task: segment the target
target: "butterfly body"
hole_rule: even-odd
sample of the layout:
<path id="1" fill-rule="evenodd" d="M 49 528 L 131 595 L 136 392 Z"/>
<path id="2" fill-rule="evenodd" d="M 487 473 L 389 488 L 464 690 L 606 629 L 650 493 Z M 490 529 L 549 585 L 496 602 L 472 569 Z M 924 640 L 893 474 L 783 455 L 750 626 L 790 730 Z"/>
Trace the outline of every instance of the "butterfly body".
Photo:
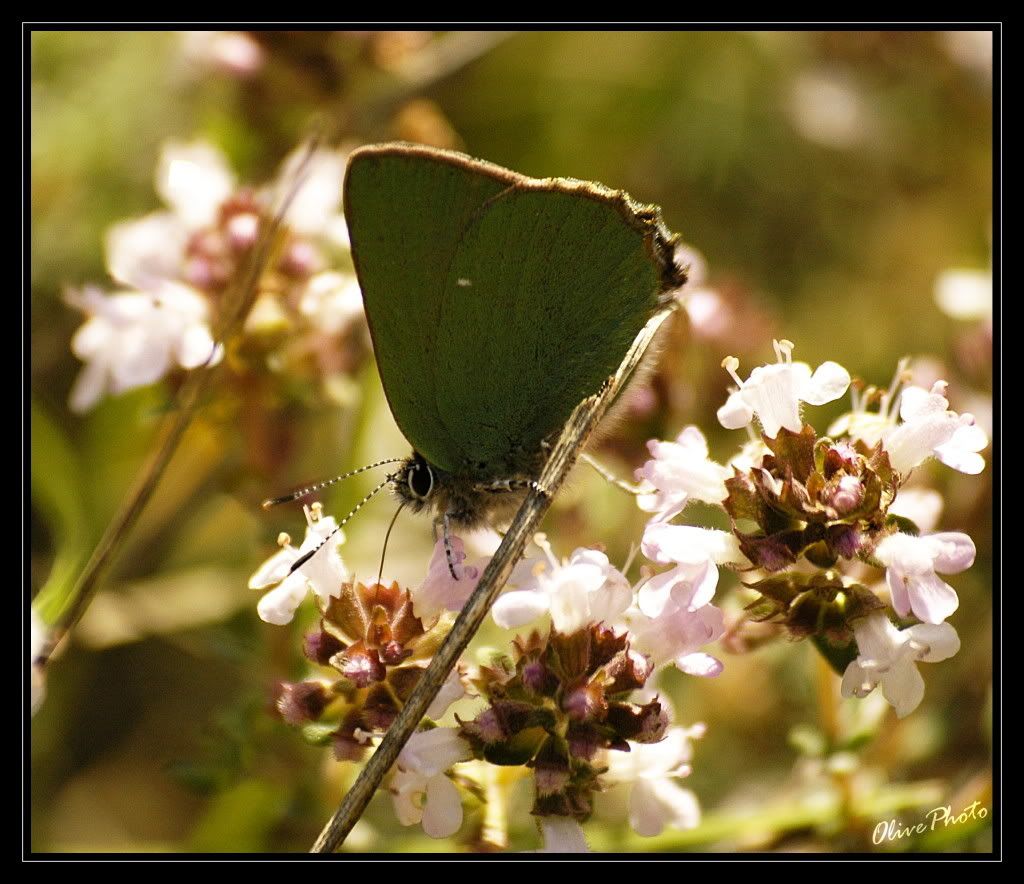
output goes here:
<path id="1" fill-rule="evenodd" d="M 685 272 L 674 260 L 675 238 L 666 230 L 657 207 L 637 205 L 623 192 L 572 179 L 534 179 L 460 154 L 407 144 L 362 147 L 350 156 L 345 187 L 345 208 L 354 259 L 383 386 L 395 420 L 415 451 L 392 476 L 396 495 L 415 510 L 431 510 L 438 519 L 466 528 L 497 521 L 512 511 L 543 468 L 547 452 L 577 403 L 601 389 L 646 321 L 685 281 Z"/>

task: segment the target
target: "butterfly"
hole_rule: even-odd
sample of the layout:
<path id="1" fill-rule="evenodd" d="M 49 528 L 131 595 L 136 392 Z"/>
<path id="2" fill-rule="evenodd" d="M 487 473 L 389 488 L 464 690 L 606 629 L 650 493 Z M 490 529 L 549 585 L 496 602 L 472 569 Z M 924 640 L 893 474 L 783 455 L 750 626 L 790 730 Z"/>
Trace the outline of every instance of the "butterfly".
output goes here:
<path id="1" fill-rule="evenodd" d="M 508 517 L 539 475 L 552 442 L 578 403 L 601 389 L 647 321 L 686 280 L 685 270 L 674 258 L 676 239 L 665 226 L 658 207 L 638 204 L 625 193 L 595 183 L 566 178 L 535 179 L 456 152 L 403 143 L 363 146 L 350 155 L 344 185 L 344 213 L 380 377 L 394 420 L 414 450 L 379 487 L 389 483 L 404 506 L 431 513 L 442 526 L 452 575 L 451 528 L 472 528 Z"/>

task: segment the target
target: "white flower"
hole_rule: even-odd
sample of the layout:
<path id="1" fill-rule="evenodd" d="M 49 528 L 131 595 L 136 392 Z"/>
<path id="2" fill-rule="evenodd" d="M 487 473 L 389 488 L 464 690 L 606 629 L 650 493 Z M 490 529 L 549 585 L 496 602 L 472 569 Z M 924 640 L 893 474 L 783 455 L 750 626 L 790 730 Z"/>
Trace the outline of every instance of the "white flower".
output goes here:
<path id="1" fill-rule="evenodd" d="M 630 752 L 611 751 L 607 753 L 608 770 L 603 778 L 609 785 L 626 784 L 630 786 L 629 811 L 630 824 L 636 833 L 645 837 L 657 836 L 667 826 L 680 829 L 694 828 L 700 822 L 700 807 L 693 792 L 679 786 L 676 780 L 691 774 L 692 740 L 703 736 L 706 729 L 702 723 L 689 728 L 671 727 L 662 741 L 650 744 L 630 743 Z"/>
<path id="2" fill-rule="evenodd" d="M 452 577 L 443 538 L 439 539 L 435 544 L 427 575 L 421 585 L 410 591 L 415 615 L 422 620 L 431 620 L 445 610 L 460 611 L 479 581 L 482 571 L 479 565 L 466 565 L 463 541 L 458 536 L 450 536 L 452 563 L 456 577 Z"/>
<path id="3" fill-rule="evenodd" d="M 740 387 L 718 411 L 719 422 L 726 428 L 735 429 L 747 426 L 756 414 L 766 437 L 775 438 L 782 427 L 796 433 L 801 432 L 800 401 L 818 406 L 839 398 L 849 387 L 850 377 L 845 368 L 832 361 L 823 363 L 812 373 L 808 364 L 792 361 L 793 343 L 784 340 L 773 342 L 778 359 L 777 363 L 755 368 L 747 380 L 743 381 L 736 372 L 739 364 L 735 357 L 727 357 L 722 363 Z"/>
<path id="4" fill-rule="evenodd" d="M 77 412 L 86 411 L 108 392 L 115 394 L 156 382 L 175 364 L 189 369 L 220 359 L 220 348 L 215 349 L 208 321 L 208 304 L 200 294 L 182 284 L 163 282 L 153 293 L 119 292 L 108 296 L 92 287 L 68 294 L 67 301 L 87 313 L 90 317 L 72 338 L 71 350 L 86 363 L 70 393 L 70 407 Z"/>
<path id="5" fill-rule="evenodd" d="M 637 498 L 639 509 L 654 513 L 653 521 L 668 521 L 681 512 L 690 498 L 718 505 L 728 496 L 725 481 L 733 474 L 727 468 L 709 459 L 706 439 L 697 427 L 691 426 L 684 429 L 673 442 L 650 440 L 647 444 L 653 459 L 647 461 L 634 475 L 641 483 L 642 492 Z"/>
<path id="6" fill-rule="evenodd" d="M 307 531 L 302 545 L 297 549 L 293 547 L 287 534 L 282 534 L 279 538 L 281 549 L 263 564 L 251 578 L 248 585 L 250 589 L 264 589 L 271 586 L 277 586 L 262 597 L 258 605 L 259 616 L 266 622 L 283 626 L 291 621 L 298 606 L 302 602 L 310 588 L 322 599 L 339 596 L 342 584 L 348 579 L 348 573 L 336 549 L 345 540 L 343 531 L 335 531 L 337 525 L 333 517 L 318 518 L 319 509 L 315 504 L 313 509 L 307 508 Z M 311 550 L 317 551 L 293 572 L 292 565 Z"/>
<path id="7" fill-rule="evenodd" d="M 537 818 L 543 841 L 543 846 L 537 853 L 587 853 L 589 849 L 581 825 L 572 817 L 546 816 Z"/>
<path id="8" fill-rule="evenodd" d="M 354 321 L 363 316 L 363 303 L 361 291 L 357 279 L 353 276 L 332 271 L 326 271 L 316 275 L 309 280 L 301 297 L 299 309 L 302 314 L 310 318 L 313 324 L 327 335 L 336 335 L 346 330 Z"/>
<path id="9" fill-rule="evenodd" d="M 974 423 L 974 418 L 969 414 L 960 415 L 947 409 L 949 404 L 945 396 L 947 385 L 945 381 L 937 381 L 929 392 L 920 387 L 908 387 L 903 391 L 900 403 L 900 413 L 903 423 L 883 434 L 883 445 L 895 470 L 904 475 L 928 458 L 934 456 L 951 468 L 972 475 L 982 472 L 985 464 L 979 452 L 987 446 L 988 440 L 984 431 Z"/>
<path id="10" fill-rule="evenodd" d="M 702 646 L 718 639 L 724 634 L 724 614 L 710 603 L 717 589 L 718 565 L 749 566 L 749 562 L 740 550 L 736 538 L 728 532 L 653 522 L 645 530 L 641 548 L 647 557 L 659 563 L 675 563 L 674 568 L 650 578 L 638 588 L 636 605 L 627 612 L 626 621 L 634 637 L 633 647 L 650 657 L 656 667 L 672 661 L 680 670 L 689 674 L 710 677 L 718 675 L 723 667 L 717 659 L 700 650 Z"/>
<path id="11" fill-rule="evenodd" d="M 652 523 L 645 529 L 641 549 L 646 557 L 658 563 L 674 563 L 676 567 L 651 578 L 640 587 L 637 596 L 640 610 L 649 617 L 659 617 L 671 597 L 678 606 L 694 610 L 707 604 L 713 598 L 718 582 L 718 565 L 749 566 L 749 562 L 741 551 L 736 537 L 728 532 L 689 526 Z"/>
<path id="12" fill-rule="evenodd" d="M 235 178 L 223 153 L 209 142 L 200 139 L 189 143 L 173 140 L 165 142 L 158 160 L 155 179 L 156 190 L 190 231 L 215 223 L 221 205 L 235 190 Z"/>
<path id="13" fill-rule="evenodd" d="M 402 825 L 412 825 L 421 821 L 425 833 L 432 838 L 446 838 L 456 833 L 461 825 L 463 816 L 460 792 L 445 774 L 454 764 L 472 758 L 472 750 L 468 743 L 458 736 L 459 728 L 436 728 L 414 733 L 403 748 L 396 762 L 396 771 L 389 786 L 397 818 Z"/>
<path id="14" fill-rule="evenodd" d="M 854 621 L 853 627 L 858 649 L 858 656 L 847 668 L 842 679 L 841 692 L 844 697 L 864 697 L 880 684 L 885 698 L 894 708 L 898 717 L 902 718 L 910 714 L 921 702 L 924 692 L 924 682 L 916 666 L 917 661 L 936 662 L 955 656 L 960 647 L 960 641 L 954 628 L 948 624 L 920 624 L 901 631 L 895 627 L 884 612 L 877 612 Z"/>
<path id="15" fill-rule="evenodd" d="M 550 613 L 554 627 L 559 633 L 570 634 L 592 623 L 610 622 L 624 612 L 632 601 L 632 590 L 628 581 L 610 562 L 602 551 L 582 548 L 575 550 L 567 562 L 558 563 L 543 535 L 537 534 L 535 540 L 547 557 L 533 564 L 528 578 L 515 590 L 508 592 L 497 600 L 491 611 L 496 624 L 504 628 L 516 628 L 534 620 L 546 613 Z"/>
<path id="16" fill-rule="evenodd" d="M 957 532 L 944 532 L 923 536 L 895 533 L 881 540 L 873 555 L 887 568 L 886 575 L 891 594 L 893 607 L 903 617 L 911 612 L 924 623 L 940 624 L 958 608 L 958 598 L 954 589 L 939 578 L 936 572 L 950 574 L 962 572 L 973 564 L 976 552 L 974 544 L 968 535 Z"/>

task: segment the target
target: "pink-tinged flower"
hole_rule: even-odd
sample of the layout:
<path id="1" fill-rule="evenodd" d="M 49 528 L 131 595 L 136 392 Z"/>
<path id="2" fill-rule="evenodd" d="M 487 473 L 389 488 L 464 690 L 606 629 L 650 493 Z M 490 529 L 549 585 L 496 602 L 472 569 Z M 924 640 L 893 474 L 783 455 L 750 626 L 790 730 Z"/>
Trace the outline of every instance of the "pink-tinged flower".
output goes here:
<path id="1" fill-rule="evenodd" d="M 654 513 L 653 521 L 668 521 L 681 512 L 690 498 L 718 505 L 728 496 L 724 481 L 733 475 L 727 468 L 709 459 L 706 439 L 697 427 L 684 428 L 673 443 L 650 439 L 647 444 L 652 457 L 635 473 L 635 477 L 641 484 L 641 493 L 637 498 L 639 509 Z"/>
<path id="2" fill-rule="evenodd" d="M 637 606 L 629 611 L 626 619 L 634 639 L 634 647 L 651 658 L 656 667 L 672 661 L 680 670 L 689 674 L 707 677 L 717 676 L 723 669 L 721 662 L 701 650 L 703 646 L 720 638 L 724 633 L 724 614 L 710 603 L 716 590 L 718 579 L 718 565 L 749 566 L 749 562 L 740 550 L 736 537 L 728 532 L 653 522 L 645 531 L 641 547 L 646 557 L 660 563 L 673 563 L 675 567 L 650 578 L 637 591 Z"/>
<path id="3" fill-rule="evenodd" d="M 455 834 L 462 824 L 463 814 L 460 792 L 445 773 L 456 763 L 472 758 L 471 746 L 458 735 L 458 728 L 435 728 L 413 734 L 403 748 L 396 763 L 397 769 L 391 780 L 389 790 L 392 795 L 394 808 L 400 823 L 405 826 L 421 823 L 425 834 L 433 838 L 444 838 Z"/>
<path id="4" fill-rule="evenodd" d="M 294 612 L 311 588 L 322 600 L 340 596 L 342 585 L 349 576 L 336 548 L 346 539 L 342 531 L 335 532 L 337 525 L 333 517 L 318 518 L 319 508 L 307 509 L 308 528 L 302 545 L 297 549 L 291 545 L 288 535 L 282 533 L 279 537 L 280 550 L 263 564 L 251 577 L 248 584 L 250 589 L 263 589 L 275 587 L 261 598 L 257 609 L 260 617 L 266 622 L 278 625 L 288 624 L 293 618 Z M 297 560 L 315 548 L 315 553 L 293 572 L 292 567 Z"/>
<path id="5" fill-rule="evenodd" d="M 705 605 L 713 598 L 718 582 L 718 565 L 749 566 L 750 562 L 741 552 L 737 538 L 728 532 L 697 527 L 652 523 L 645 529 L 641 547 L 645 556 L 653 561 L 664 564 L 671 563 L 677 567 L 651 577 L 638 589 L 638 606 L 647 617 L 659 617 L 670 599 L 675 605 L 692 611 Z"/>
<path id="6" fill-rule="evenodd" d="M 973 416 L 969 414 L 960 415 L 947 409 L 949 404 L 945 396 L 947 385 L 943 380 L 934 384 L 930 392 L 918 387 L 908 387 L 903 392 L 900 404 L 900 416 L 903 422 L 883 435 L 883 445 L 895 470 L 904 475 L 928 458 L 934 456 L 949 467 L 974 476 L 983 471 L 985 463 L 979 453 L 988 445 L 988 439 L 984 431 L 975 424 Z"/>
<path id="7" fill-rule="evenodd" d="M 954 589 L 939 578 L 936 573 L 951 574 L 962 572 L 973 564 L 976 552 L 974 543 L 968 535 L 958 532 L 943 532 L 921 536 L 898 533 L 888 536 L 879 543 L 874 554 L 876 559 L 886 566 L 886 575 L 894 608 L 900 616 L 906 616 L 911 612 L 925 623 L 940 624 L 958 608 L 958 598 Z"/>
<path id="8" fill-rule="evenodd" d="M 704 646 L 721 638 L 725 631 L 723 611 L 710 604 L 694 609 L 669 602 L 658 617 L 648 617 L 638 610 L 629 611 L 626 618 L 633 641 L 633 648 L 650 658 L 656 668 L 670 662 L 687 674 L 704 677 L 715 677 L 721 673 L 723 666 L 719 660 L 700 650 Z"/>
<path id="9" fill-rule="evenodd" d="M 609 785 L 624 784 L 630 786 L 629 819 L 632 827 L 640 836 L 651 837 L 659 835 L 666 826 L 681 829 L 694 828 L 700 822 L 700 808 L 694 793 L 678 785 L 676 780 L 690 775 L 693 752 L 692 740 L 702 737 L 706 729 L 702 723 L 689 728 L 671 727 L 662 741 L 648 744 L 629 742 L 629 752 L 608 752 L 606 760 L 608 769 L 603 778 Z"/>
<path id="10" fill-rule="evenodd" d="M 589 849 L 581 825 L 573 817 L 549 816 L 537 817 L 544 846 L 537 853 L 587 853 Z"/>
<path id="11" fill-rule="evenodd" d="M 480 566 L 464 564 L 466 557 L 462 540 L 458 537 L 450 536 L 451 557 L 456 577 L 452 578 L 443 538 L 439 539 L 435 545 L 425 581 L 417 588 L 411 591 L 414 611 L 417 617 L 425 621 L 431 620 L 445 610 L 459 612 L 478 583 L 482 570 Z"/>
<path id="12" fill-rule="evenodd" d="M 796 433 L 801 432 L 800 402 L 821 405 L 839 398 L 849 387 L 850 377 L 846 369 L 834 362 L 829 361 L 821 364 L 813 373 L 807 364 L 792 361 L 793 343 L 784 340 L 773 342 L 778 359 L 778 363 L 755 368 L 747 380 L 743 381 L 737 373 L 739 362 L 735 357 L 727 357 L 722 364 L 736 381 L 739 387 L 718 411 L 719 422 L 727 429 L 744 428 L 756 415 L 766 436 L 774 439 L 782 427 Z"/>
<path id="13" fill-rule="evenodd" d="M 86 363 L 73 386 L 70 396 L 70 407 L 77 412 L 87 411 L 107 392 L 116 394 L 153 383 L 163 377 L 174 364 L 189 369 L 220 360 L 220 348 L 215 348 L 209 325 L 208 304 L 202 296 L 187 286 L 164 281 L 152 293 L 122 292 L 107 296 L 93 286 L 67 295 L 67 301 L 90 316 L 72 337 L 71 350 Z"/>
<path id="14" fill-rule="evenodd" d="M 924 682 L 916 666 L 916 662 L 937 662 L 952 657 L 959 651 L 960 641 L 955 629 L 949 624 L 919 624 L 901 631 L 892 623 L 884 612 L 877 612 L 854 621 L 853 627 L 858 649 L 858 657 L 848 665 L 842 680 L 841 691 L 844 697 L 864 697 L 881 684 L 884 697 L 894 708 L 898 717 L 902 718 L 908 715 L 920 704 L 924 694 Z"/>
<path id="15" fill-rule="evenodd" d="M 629 583 L 619 570 L 613 567 L 604 553 L 597 550 L 581 548 L 574 551 L 569 560 L 559 563 L 543 536 L 538 534 L 535 541 L 544 551 L 546 558 L 534 562 L 528 574 L 515 590 L 506 593 L 497 600 L 491 611 L 496 624 L 504 628 L 517 628 L 550 612 L 554 629 L 563 634 L 570 634 L 590 624 L 602 622 L 610 623 L 627 609 L 632 600 L 632 591 Z"/>

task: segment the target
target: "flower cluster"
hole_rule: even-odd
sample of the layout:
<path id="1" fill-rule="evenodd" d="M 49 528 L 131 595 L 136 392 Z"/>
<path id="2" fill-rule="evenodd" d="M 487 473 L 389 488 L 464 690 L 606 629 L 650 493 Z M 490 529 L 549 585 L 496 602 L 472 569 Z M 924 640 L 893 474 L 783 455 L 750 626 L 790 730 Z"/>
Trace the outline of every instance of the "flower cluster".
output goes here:
<path id="1" fill-rule="evenodd" d="M 347 231 L 339 209 L 346 154 L 322 149 L 306 155 L 300 149 L 285 161 L 277 183 L 260 190 L 239 186 L 223 154 L 208 142 L 171 142 L 164 145 L 157 166 L 155 185 L 167 208 L 136 219 L 121 222 L 108 229 L 105 246 L 106 267 L 119 288 L 109 295 L 93 285 L 69 292 L 65 300 L 88 316 L 71 341 L 71 349 L 85 364 L 69 394 L 73 411 L 88 411 L 102 398 L 156 382 L 176 368 L 189 369 L 219 361 L 224 355 L 213 339 L 247 275 L 247 262 L 277 207 L 288 197 L 289 207 L 272 256 L 257 280 L 257 295 L 230 363 L 233 374 L 306 374 L 325 379 L 351 370 L 364 349 L 352 330 L 361 327 L 362 303 L 348 253 Z"/>
<path id="2" fill-rule="evenodd" d="M 854 389 L 852 411 L 833 423 L 824 439 L 800 418 L 800 400 L 819 405 L 840 397 L 851 384 L 848 372 L 834 363 L 825 363 L 812 374 L 809 366 L 792 362 L 792 343 L 776 342 L 777 364 L 755 370 L 746 382 L 737 376 L 735 359 L 723 363 L 740 386 L 718 413 L 725 427 L 743 426 L 756 416 L 762 428 L 764 454 L 735 461 L 724 504 L 743 552 L 757 568 L 748 584 L 761 595 L 747 610 L 751 619 L 781 621 L 793 638 L 816 637 L 833 665 L 841 666 L 844 696 L 864 696 L 878 686 L 901 718 L 914 710 L 923 699 L 924 685 L 914 663 L 939 661 L 955 654 L 960 645 L 954 627 L 944 622 L 958 607 L 957 592 L 937 575 L 959 573 L 974 564 L 975 546 L 963 532 L 920 533 L 933 523 L 942 498 L 905 486 L 913 471 L 931 457 L 968 475 L 982 472 L 988 439 L 971 416 L 950 411 L 945 381 L 938 381 L 929 389 L 905 385 L 905 362 L 887 391 L 858 384 Z M 843 565 L 860 575 L 868 568 L 884 568 L 887 594 L 843 574 Z M 921 623 L 901 630 L 889 619 L 888 606 L 901 618 L 914 617 Z M 922 526 L 906 515 L 921 512 Z"/>
<path id="3" fill-rule="evenodd" d="M 901 718 L 920 705 L 925 687 L 916 663 L 942 661 L 959 651 L 957 632 L 945 620 L 958 608 L 957 592 L 939 577 L 970 568 L 976 551 L 967 534 L 934 532 L 942 500 L 935 491 L 906 486 L 912 472 L 930 457 L 967 473 L 979 472 L 987 439 L 970 416 L 949 411 L 945 385 L 903 388 L 905 365 L 888 391 L 866 387 L 833 361 L 812 369 L 792 359 L 793 344 L 776 341 L 777 362 L 740 379 L 736 359 L 724 363 L 738 385 L 718 414 L 726 428 L 748 427 L 748 438 L 727 466 L 713 460 L 701 430 L 687 426 L 674 441 L 650 441 L 651 458 L 636 471 L 638 505 L 648 516 L 639 545 L 646 560 L 635 583 L 599 549 L 581 548 L 561 560 L 541 533 L 534 537 L 536 551 L 518 563 L 491 613 L 496 626 L 517 632 L 507 651 L 491 651 L 482 666 L 462 661 L 400 756 L 388 786 L 399 821 L 441 838 L 461 830 L 464 803 L 488 799 L 480 771 L 490 764 L 532 780 L 532 808 L 547 850 L 585 850 L 582 824 L 592 815 L 597 791 L 626 787 L 631 825 L 643 837 L 699 823 L 697 798 L 678 782 L 690 773 L 694 739 L 704 735 L 704 725 L 682 726 L 656 686 L 659 670 L 672 666 L 690 676 L 714 677 L 724 668 L 708 647 L 727 633 L 725 613 L 714 604 L 723 568 L 740 574 L 743 590 L 756 594 L 739 623 L 766 623 L 793 639 L 810 639 L 842 677 L 842 694 L 861 698 L 878 687 Z M 312 588 L 321 614 L 319 629 L 306 639 L 306 656 L 332 674 L 281 687 L 277 705 L 285 720 L 303 725 L 309 738 L 333 743 L 337 757 L 357 760 L 394 719 L 433 651 L 479 580 L 485 562 L 469 563 L 460 538 L 437 543 L 423 583 L 411 588 L 351 583 L 339 557 L 334 521 L 311 511 L 306 541 L 297 550 L 282 536 L 282 549 L 257 572 L 250 585 L 269 590 L 258 609 L 269 623 L 286 623 Z M 801 416 L 801 403 L 822 404 L 837 399 L 853 386 L 854 408 L 821 436 Z M 729 531 L 675 523 L 693 500 L 719 508 Z M 455 700 L 454 726 L 438 725 Z"/>

